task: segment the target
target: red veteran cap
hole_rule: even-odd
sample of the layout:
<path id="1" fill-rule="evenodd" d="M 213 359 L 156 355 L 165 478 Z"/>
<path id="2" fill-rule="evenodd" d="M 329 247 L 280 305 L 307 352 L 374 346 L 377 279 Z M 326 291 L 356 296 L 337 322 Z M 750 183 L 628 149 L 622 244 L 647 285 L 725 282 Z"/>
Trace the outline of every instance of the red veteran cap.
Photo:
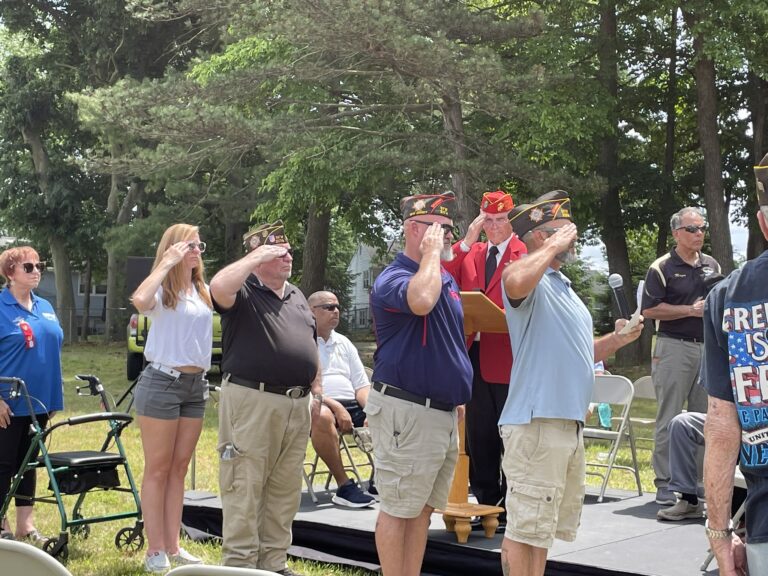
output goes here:
<path id="1" fill-rule="evenodd" d="M 514 207 L 514 202 L 511 195 L 501 190 L 484 193 L 481 202 L 480 207 L 483 212 L 492 214 L 510 212 Z"/>

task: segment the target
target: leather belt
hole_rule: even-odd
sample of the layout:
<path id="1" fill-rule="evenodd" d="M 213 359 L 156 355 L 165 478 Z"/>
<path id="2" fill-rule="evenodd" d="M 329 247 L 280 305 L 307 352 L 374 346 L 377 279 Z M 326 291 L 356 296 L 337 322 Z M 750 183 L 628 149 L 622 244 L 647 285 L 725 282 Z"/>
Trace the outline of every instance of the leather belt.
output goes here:
<path id="1" fill-rule="evenodd" d="M 415 394 L 382 382 L 373 382 L 372 388 L 384 395 L 396 398 L 439 410 L 449 412 L 453 411 L 455 406 L 448 403 L 435 400 Z"/>
<path id="2" fill-rule="evenodd" d="M 166 374 L 174 378 L 180 378 L 181 372 L 168 366 L 162 364 L 157 362 L 151 362 L 149 365 L 154 369 L 158 371 Z"/>
<path id="3" fill-rule="evenodd" d="M 253 381 L 237 377 L 231 374 L 226 374 L 225 376 L 229 382 L 235 384 L 264 392 L 267 392 L 280 395 L 284 395 L 293 399 L 299 399 L 308 395 L 310 391 L 309 387 L 306 388 L 297 386 L 295 387 L 288 387 L 272 385 L 263 382 Z"/>
<path id="4" fill-rule="evenodd" d="M 664 333 L 659 333 L 658 336 L 669 339 L 687 342 L 699 343 L 703 343 L 705 339 L 696 337 L 677 337 L 668 335 Z"/>

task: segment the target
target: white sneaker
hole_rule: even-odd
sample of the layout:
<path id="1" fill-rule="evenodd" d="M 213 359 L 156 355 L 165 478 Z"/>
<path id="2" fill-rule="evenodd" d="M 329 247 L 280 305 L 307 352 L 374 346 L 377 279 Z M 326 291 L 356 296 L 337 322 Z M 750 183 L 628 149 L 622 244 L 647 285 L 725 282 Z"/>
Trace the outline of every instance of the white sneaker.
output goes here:
<path id="1" fill-rule="evenodd" d="M 180 546 L 178 553 L 170 555 L 170 562 L 174 565 L 179 566 L 184 565 L 203 564 L 202 559 L 193 555 Z"/>
<path id="2" fill-rule="evenodd" d="M 150 555 L 146 555 L 144 559 L 144 564 L 145 572 L 154 573 L 166 572 L 171 568 L 167 554 L 161 550 Z"/>

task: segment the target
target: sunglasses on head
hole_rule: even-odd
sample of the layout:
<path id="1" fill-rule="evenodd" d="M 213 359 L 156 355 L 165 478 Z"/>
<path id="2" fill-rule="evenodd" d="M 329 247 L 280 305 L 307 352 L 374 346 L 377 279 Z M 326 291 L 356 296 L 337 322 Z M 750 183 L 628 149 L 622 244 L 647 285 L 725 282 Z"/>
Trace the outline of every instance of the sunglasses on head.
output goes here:
<path id="1" fill-rule="evenodd" d="M 319 305 L 313 306 L 313 308 L 319 308 L 323 309 L 327 311 L 331 311 L 340 310 L 340 305 L 338 304 L 323 304 Z"/>
<path id="2" fill-rule="evenodd" d="M 677 230 L 684 230 L 689 233 L 694 234 L 698 232 L 706 233 L 706 225 L 699 226 L 691 225 L 686 226 L 682 226 L 677 228 Z"/>
<path id="3" fill-rule="evenodd" d="M 21 264 L 20 265 L 24 272 L 29 274 L 36 270 L 41 273 L 46 269 L 46 263 L 44 262 L 30 263 L 32 262 L 26 262 Z"/>
<path id="4" fill-rule="evenodd" d="M 451 224 L 440 224 L 441 228 L 443 229 L 443 233 L 446 234 L 451 233 L 456 237 L 460 236 L 459 228 Z M 423 221 L 414 219 L 413 221 L 417 223 L 426 225 L 427 226 L 432 226 L 433 222 Z"/>
<path id="5" fill-rule="evenodd" d="M 206 249 L 206 245 L 207 246 L 205 242 L 199 242 L 197 243 L 193 242 L 189 242 L 188 245 L 190 251 L 191 251 L 197 248 L 198 249 L 200 253 L 204 253 Z"/>

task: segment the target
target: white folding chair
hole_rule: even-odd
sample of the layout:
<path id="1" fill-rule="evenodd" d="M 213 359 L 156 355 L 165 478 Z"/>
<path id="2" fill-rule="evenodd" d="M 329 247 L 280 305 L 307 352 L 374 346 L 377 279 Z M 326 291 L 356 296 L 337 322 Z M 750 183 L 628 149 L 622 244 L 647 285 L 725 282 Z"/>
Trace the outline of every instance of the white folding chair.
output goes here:
<path id="1" fill-rule="evenodd" d="M 51 556 L 32 545 L 14 540 L 0 539 L 0 567 L 2 567 L 2 574 L 32 576 L 72 576 L 71 572 Z"/>
<path id="2" fill-rule="evenodd" d="M 734 475 L 734 487 L 738 487 L 746 490 L 747 487 L 745 479 L 737 465 Z M 731 520 L 732 525 L 737 529 L 741 519 L 745 512 L 746 499 L 734 514 Z M 708 554 L 700 568 L 701 572 L 706 572 L 710 564 L 714 558 L 714 554 L 711 549 L 708 549 Z M 738 530 L 737 533 L 741 536 L 743 536 L 743 530 Z"/>
<path id="3" fill-rule="evenodd" d="M 633 385 L 634 389 L 634 399 L 643 399 L 656 401 L 655 389 L 653 385 L 652 377 L 649 375 L 641 377 L 634 381 Z M 640 449 L 654 450 L 654 437 L 649 437 L 635 436 L 636 447 Z M 655 426 L 656 421 L 655 417 L 651 418 L 644 418 L 631 416 L 630 420 L 633 425 L 633 433 L 635 429 L 634 426 L 640 425 L 643 426 Z"/>
<path id="4" fill-rule="evenodd" d="M 278 573 L 260 569 L 206 565 L 185 565 L 173 569 L 166 573 L 166 576 L 280 576 Z"/>
<path id="5" fill-rule="evenodd" d="M 596 375 L 591 402 L 598 404 L 605 403 L 621 409 L 617 419 L 616 430 L 605 430 L 601 428 L 585 427 L 583 434 L 585 440 L 598 440 L 610 442 L 607 462 L 601 462 L 593 461 L 587 462 L 587 467 L 597 467 L 606 469 L 604 473 L 596 471 L 588 470 L 587 474 L 599 476 L 602 480 L 598 501 L 602 503 L 611 472 L 615 469 L 619 469 L 633 472 L 636 480 L 638 495 L 643 495 L 637 460 L 635 441 L 629 416 L 634 394 L 634 388 L 631 381 L 624 376 L 614 375 Z M 627 439 L 630 449 L 633 466 L 619 465 L 614 463 L 623 440 Z"/>

